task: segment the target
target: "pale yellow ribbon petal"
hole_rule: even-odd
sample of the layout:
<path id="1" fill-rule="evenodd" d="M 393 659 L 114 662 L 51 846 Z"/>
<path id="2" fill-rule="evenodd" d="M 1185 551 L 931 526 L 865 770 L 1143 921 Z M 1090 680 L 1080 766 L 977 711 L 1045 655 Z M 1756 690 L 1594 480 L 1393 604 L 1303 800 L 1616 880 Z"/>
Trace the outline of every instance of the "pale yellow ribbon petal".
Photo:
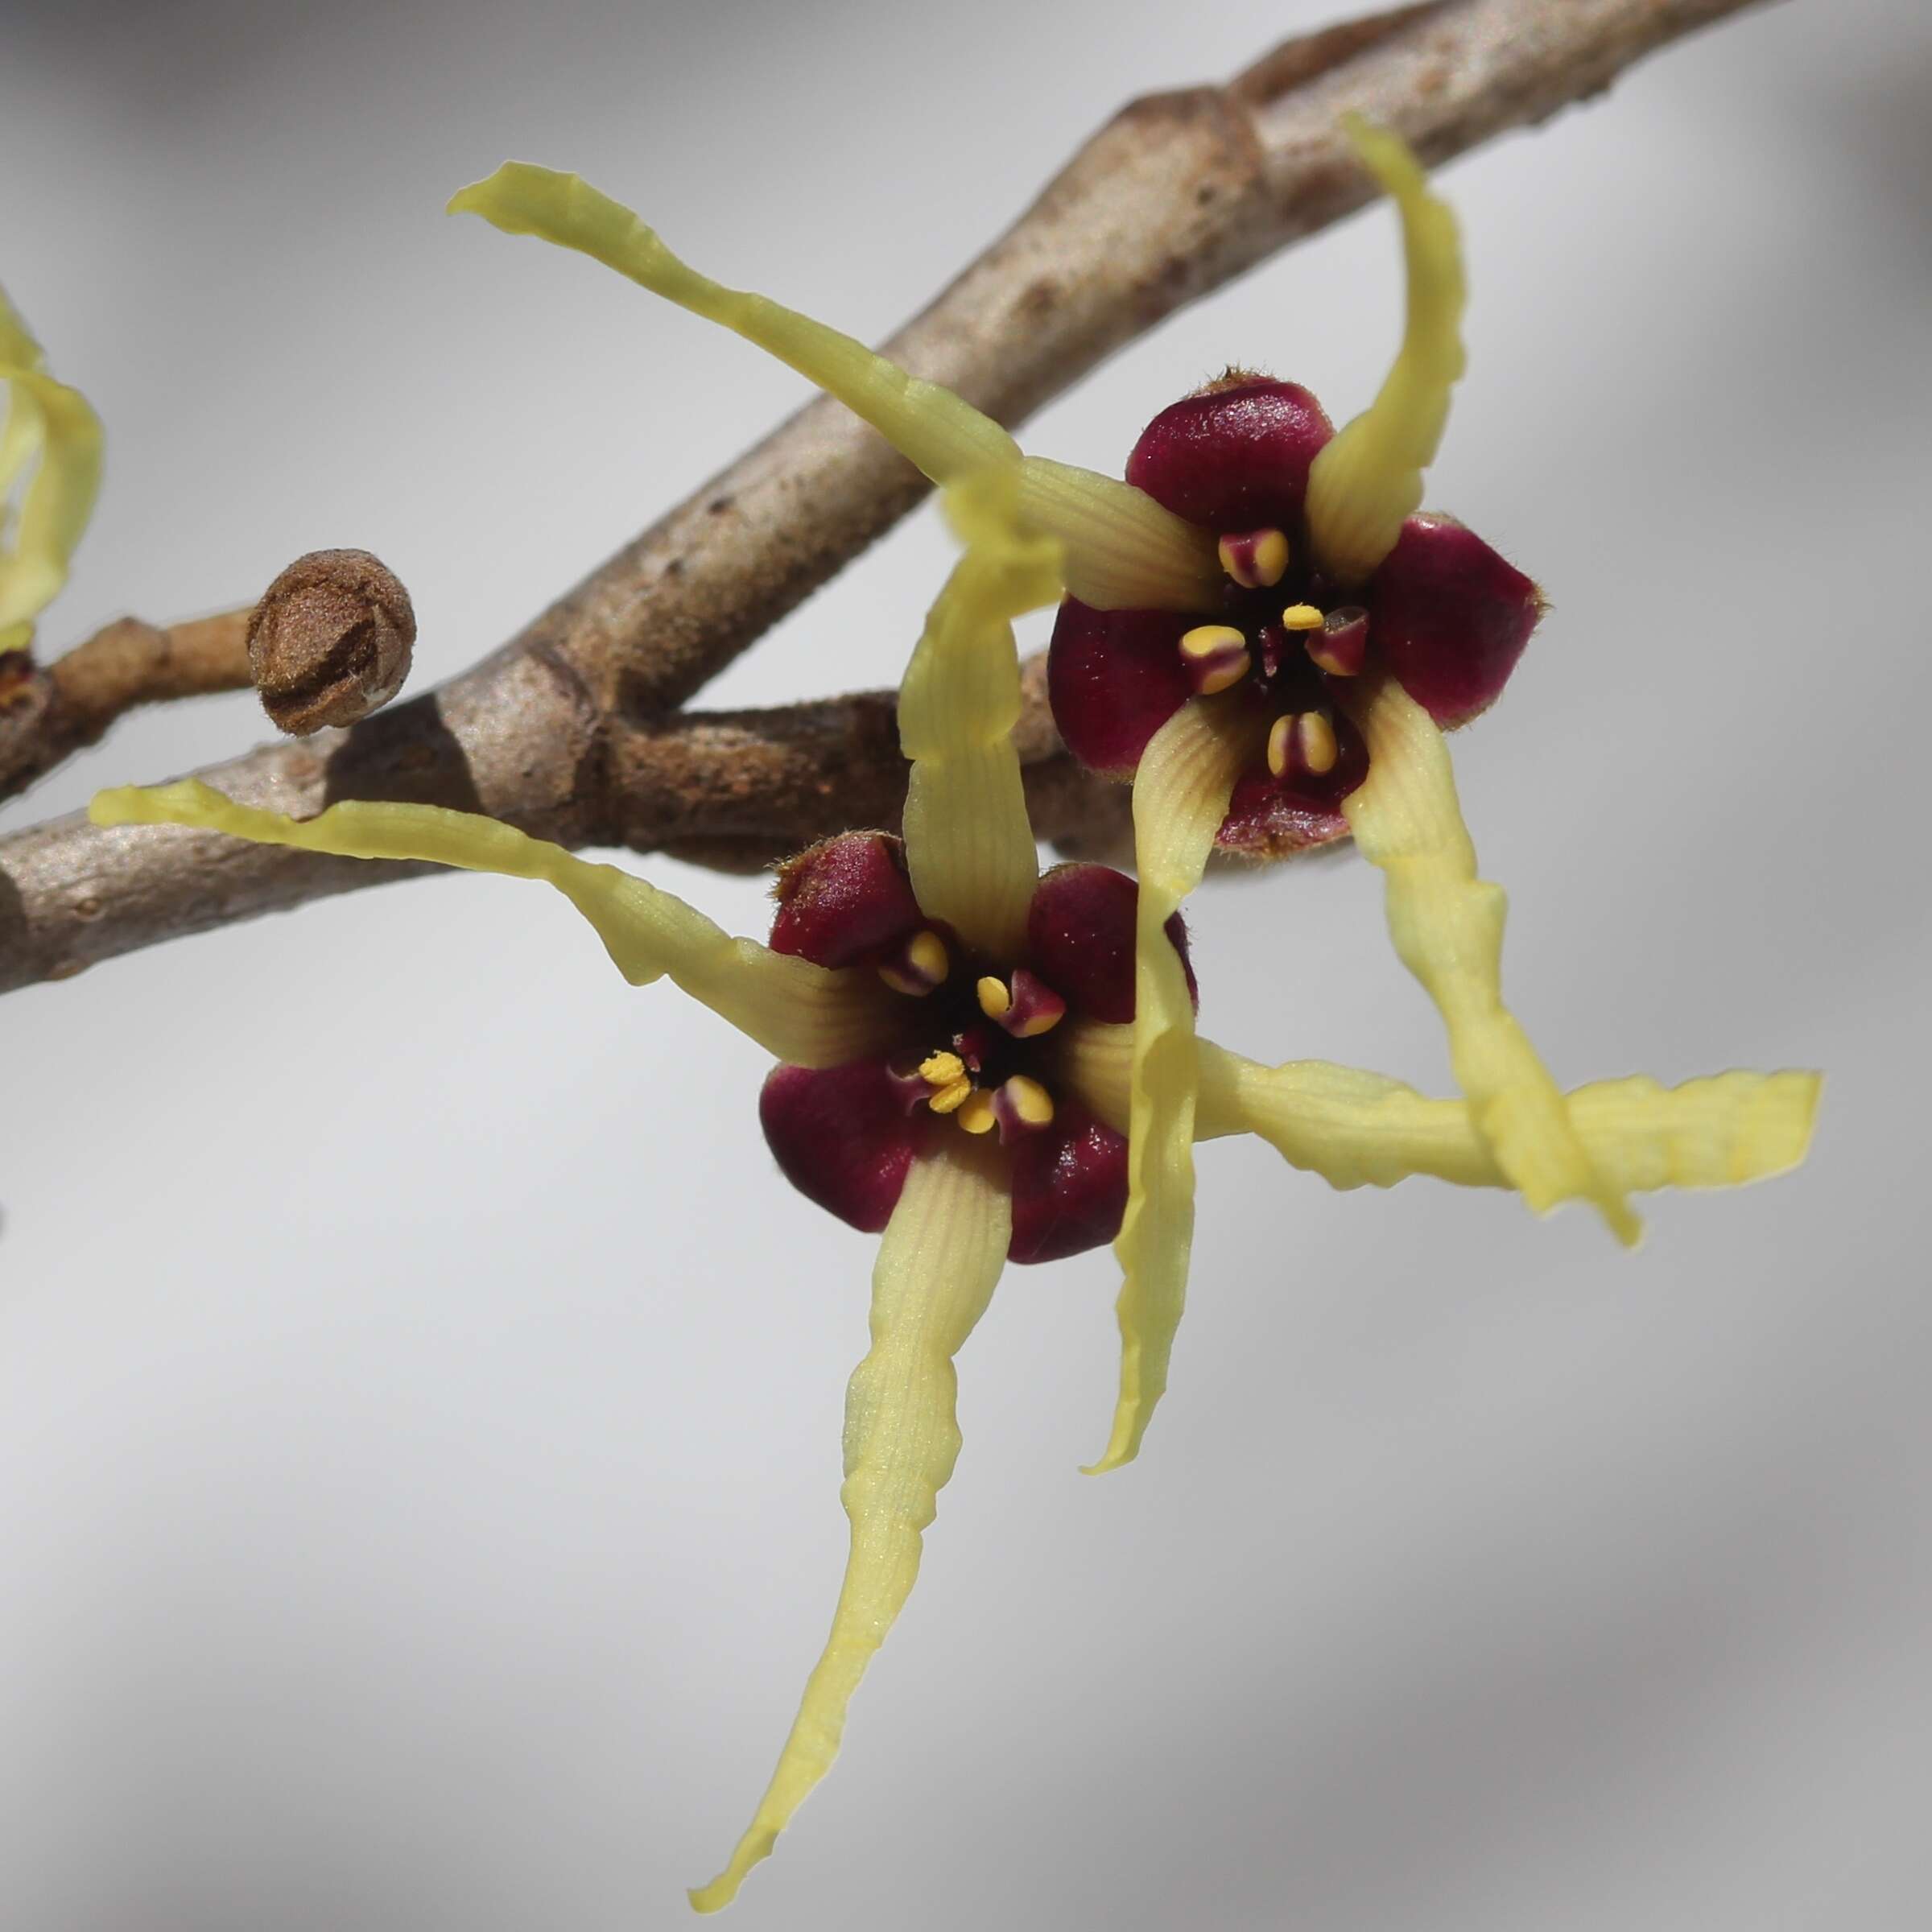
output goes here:
<path id="1" fill-rule="evenodd" d="M 203 828 L 258 843 L 358 858 L 415 861 L 546 881 L 565 895 L 595 929 L 614 963 L 633 985 L 667 976 L 780 1059 L 807 1067 L 840 1065 L 882 1046 L 889 1015 L 873 977 L 855 970 L 835 972 L 732 936 L 677 898 L 608 865 L 592 863 L 486 816 L 424 805 L 347 800 L 306 821 L 237 804 L 196 780 L 153 788 L 122 787 L 97 794 L 89 815 L 98 825 L 163 824 Z"/>
<path id="2" fill-rule="evenodd" d="M 1249 1132 L 1267 1141 L 1291 1165 L 1345 1191 L 1365 1185 L 1385 1188 L 1415 1175 L 1430 1175 L 1461 1187 L 1510 1187 L 1463 1100 L 1431 1098 L 1381 1074 L 1317 1060 L 1263 1066 L 1203 1038 L 1197 1042 L 1200 1081 L 1195 1125 L 1196 1141 Z M 1703 1189 L 1734 1186 L 1785 1172 L 1802 1162 L 1810 1145 L 1823 1080 L 1815 1072 L 1731 1071 L 1667 1088 L 1645 1075 L 1588 1084 L 1565 1096 L 1570 1118 L 1600 1174 L 1618 1190 Z M 1127 1124 L 1132 1029 L 1075 1021 L 1056 1039 L 1059 1079 L 1104 1121 L 1121 1131 Z"/>
<path id="3" fill-rule="evenodd" d="M 1009 468 L 949 491 L 947 504 L 968 549 L 932 609 L 901 687 L 898 716 L 902 749 L 911 763 L 902 828 L 913 891 L 927 917 L 946 922 L 979 951 L 1002 961 L 1018 956 L 1024 946 L 1027 909 L 1038 881 L 1038 857 L 1012 733 L 1022 706 L 1018 659 L 1010 619 L 1059 598 L 1059 547 L 1049 540 L 1022 538 L 1013 518 L 1017 481 Z"/>
<path id="4" fill-rule="evenodd" d="M 103 440 L 99 419 L 80 393 L 47 375 L 42 349 L 0 291 L 0 382 L 6 386 L 9 410 L 0 436 L 0 650 L 23 648 L 31 642 L 36 617 L 64 585 L 72 555 L 91 517 L 101 479 Z M 10 529 L 6 510 L 6 495 L 37 457 Z"/>
<path id="5" fill-rule="evenodd" d="M 770 1785 L 723 1872 L 690 1897 L 703 1913 L 729 1905 L 749 1869 L 762 1860 L 836 1757 L 852 1695 L 911 1591 L 920 1564 L 923 1531 L 935 1517 L 937 1494 L 951 1477 L 960 1444 L 953 1359 L 985 1309 L 1003 1268 L 1010 1233 L 1010 1205 L 998 1148 L 953 1135 L 914 1165 L 883 1236 L 873 1276 L 870 1350 L 851 1379 L 847 1397 L 842 1501 L 851 1522 L 851 1553 L 828 1643 L 813 1672 Z"/>
<path id="6" fill-rule="evenodd" d="M 1393 547 L 1403 522 L 1422 502 L 1423 471 L 1435 456 L 1447 420 L 1451 390 L 1466 365 L 1459 328 L 1466 291 L 1455 223 L 1448 206 L 1428 192 L 1422 167 L 1400 137 L 1349 114 L 1343 126 L 1361 160 L 1395 200 L 1402 225 L 1407 289 L 1405 334 L 1393 365 L 1373 404 L 1343 428 L 1316 456 L 1310 473 L 1307 510 L 1312 551 L 1323 569 L 1347 584 L 1364 580 Z"/>
<path id="7" fill-rule="evenodd" d="M 1251 727 L 1241 711 L 1197 699 L 1184 705 L 1150 740 L 1137 768 L 1132 793 L 1138 886 L 1129 1142 L 1129 1199 L 1114 1250 L 1124 1274 L 1116 1311 L 1122 1341 L 1121 1388 L 1108 1444 L 1089 1474 L 1111 1470 L 1133 1459 L 1166 1385 L 1173 1342 L 1183 1310 L 1194 1217 L 1193 1143 L 1197 1078 L 1192 1005 L 1181 963 L 1165 931 L 1166 922 L 1200 881 L 1237 776 L 1255 752 Z"/>
<path id="8" fill-rule="evenodd" d="M 506 233 L 529 234 L 589 255 L 661 297 L 735 332 L 790 365 L 858 414 L 935 482 L 945 485 L 997 464 L 1022 465 L 1022 514 L 1030 528 L 1067 543 L 1067 584 L 1073 594 L 1099 606 L 1195 609 L 1220 580 L 1212 539 L 1128 485 L 1095 473 L 1025 459 L 1006 431 L 945 387 L 914 378 L 855 339 L 756 294 L 724 287 L 685 264 L 634 213 L 574 175 L 513 161 L 453 196 L 449 211 L 475 213 Z"/>
<path id="9" fill-rule="evenodd" d="M 1342 806 L 1358 848 L 1385 875 L 1387 923 L 1398 955 L 1433 999 L 1447 1024 L 1452 1068 L 1498 1164 L 1538 1214 L 1570 1198 L 1591 1200 L 1620 1240 L 1633 1245 L 1641 1228 L 1616 1189 L 1595 1169 L 1571 1123 L 1558 1088 L 1501 997 L 1501 953 L 1506 902 L 1501 888 L 1477 877 L 1475 852 L 1462 818 L 1446 741 L 1431 720 L 1393 678 L 1381 678 L 1347 702 L 1369 749 L 1369 776 Z"/>
<path id="10" fill-rule="evenodd" d="M 1066 587 L 1069 594 L 1097 609 L 1164 609 L 1185 612 L 1217 609 L 1225 584 L 1211 535 L 1172 515 L 1146 492 L 1089 469 L 1027 456 L 1021 467 L 1020 512 L 1026 524 L 1059 540 L 1064 545 Z"/>

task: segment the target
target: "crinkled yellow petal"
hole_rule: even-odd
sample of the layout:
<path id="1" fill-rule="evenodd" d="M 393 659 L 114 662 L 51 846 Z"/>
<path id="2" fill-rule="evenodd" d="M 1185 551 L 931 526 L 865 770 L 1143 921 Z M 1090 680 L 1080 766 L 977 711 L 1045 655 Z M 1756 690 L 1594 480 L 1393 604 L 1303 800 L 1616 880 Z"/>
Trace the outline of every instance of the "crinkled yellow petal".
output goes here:
<path id="1" fill-rule="evenodd" d="M 1150 740 L 1136 772 L 1133 795 L 1138 889 L 1129 1137 L 1129 1199 L 1114 1249 L 1125 1277 L 1116 1309 L 1123 1345 L 1120 1393 L 1108 1444 L 1088 1474 L 1110 1470 L 1133 1459 L 1166 1385 L 1173 1341 L 1183 1313 L 1194 1218 L 1193 1155 L 1197 1077 L 1192 1005 L 1180 960 L 1164 931 L 1166 923 L 1200 881 L 1240 771 L 1255 751 L 1251 729 L 1241 712 L 1198 698 L 1184 705 Z"/>
<path id="2" fill-rule="evenodd" d="M 1447 743 L 1433 721 L 1393 678 L 1381 678 L 1348 702 L 1370 753 L 1368 778 L 1342 805 L 1358 848 L 1385 876 L 1387 920 L 1398 955 L 1433 999 L 1447 1024 L 1452 1068 L 1484 1138 L 1533 1210 L 1541 1214 L 1569 1198 L 1591 1200 L 1621 1241 L 1634 1245 L 1641 1227 L 1618 1191 L 1595 1169 L 1571 1123 L 1558 1088 L 1501 997 L 1501 954 L 1506 902 L 1501 889 L 1477 877 L 1475 852 L 1460 812 Z"/>
<path id="3" fill-rule="evenodd" d="M 357 801 L 338 803 L 308 821 L 237 804 L 197 780 L 152 788 L 123 787 L 97 793 L 89 814 L 98 825 L 171 824 L 211 829 L 252 841 L 362 859 L 417 861 L 546 881 L 565 895 L 595 929 L 612 959 L 630 983 L 642 986 L 665 976 L 781 1059 L 805 1067 L 843 1064 L 883 1045 L 890 1015 L 872 976 L 856 970 L 832 971 L 729 935 L 683 901 L 610 865 L 590 862 L 489 817 L 426 805 Z"/>
<path id="4" fill-rule="evenodd" d="M 698 1911 L 711 1912 L 730 1903 L 749 1870 L 770 1853 L 776 1839 L 836 1757 L 852 1695 L 910 1592 L 921 1562 L 923 1532 L 935 1517 L 937 1494 L 951 1477 L 961 1442 L 956 1415 L 956 1378 L 952 1360 L 986 1308 L 1005 1262 L 1010 1232 L 1010 1203 L 997 1148 L 961 1134 L 947 1137 L 938 1153 L 915 1162 L 884 1234 L 873 1276 L 870 1349 L 850 1381 L 846 1403 L 843 1503 L 851 1523 L 851 1551 L 829 1637 L 811 1678 L 775 1771 L 749 1827 L 720 1876 L 689 1896 Z"/>
<path id="5" fill-rule="evenodd" d="M 1017 957 L 1024 945 L 1027 909 L 1038 880 L 1038 857 L 1012 733 L 1022 707 L 1019 667 L 1011 618 L 1059 598 L 1059 547 L 1049 540 L 1022 538 L 1015 521 L 1017 478 L 1009 466 L 948 492 L 948 508 L 968 549 L 932 609 L 901 687 L 898 716 L 902 748 L 911 764 L 902 828 L 914 893 L 927 916 L 947 923 L 974 947 L 997 960 Z"/>
<path id="6" fill-rule="evenodd" d="M 1343 428 L 1318 454 L 1311 470 L 1306 506 L 1312 550 L 1322 568 L 1344 583 L 1360 583 L 1393 550 L 1403 521 L 1421 504 L 1423 471 L 1435 456 L 1446 423 L 1451 387 L 1466 366 L 1459 328 L 1466 292 L 1455 218 L 1447 204 L 1429 193 L 1420 164 L 1400 137 L 1349 114 L 1343 125 L 1360 159 L 1395 200 L 1402 225 L 1407 289 L 1405 334 L 1394 364 L 1373 404 Z"/>
<path id="7" fill-rule="evenodd" d="M 103 440 L 100 421 L 80 393 L 48 376 L 41 349 L 0 291 L 0 382 L 6 386 L 9 410 L 0 436 L 0 650 L 23 648 L 31 641 L 35 618 L 65 584 L 71 556 L 90 518 L 100 484 Z M 30 465 L 34 465 L 10 526 L 4 499 Z"/>
<path id="8" fill-rule="evenodd" d="M 658 295 L 737 332 L 801 373 L 862 417 L 935 483 L 946 485 L 996 464 L 1019 464 L 1020 450 L 1004 429 L 947 388 L 915 378 L 853 338 L 758 295 L 724 287 L 688 266 L 634 213 L 572 175 L 514 161 L 452 197 L 450 212 L 474 212 L 507 233 L 533 235 L 589 255 Z M 1067 583 L 1073 593 L 1096 605 L 1194 609 L 1220 580 L 1211 539 L 1122 481 L 1028 460 L 1022 488 L 1022 514 L 1030 528 L 1066 542 Z"/>
<path id="9" fill-rule="evenodd" d="M 1462 1187 L 1510 1187 L 1463 1100 L 1432 1098 L 1381 1074 L 1316 1060 L 1265 1067 L 1201 1038 L 1196 1141 L 1249 1132 L 1269 1141 L 1290 1164 L 1345 1191 L 1365 1185 L 1385 1188 L 1414 1175 L 1430 1175 Z M 1565 1096 L 1571 1118 L 1593 1163 L 1610 1185 L 1632 1191 L 1727 1187 L 1786 1172 L 1804 1159 L 1814 1126 L 1823 1077 L 1810 1071 L 1728 1071 L 1666 1088 L 1646 1075 L 1588 1084 Z M 1074 1021 L 1056 1035 L 1060 1080 L 1117 1131 L 1126 1125 L 1132 1029 Z"/>

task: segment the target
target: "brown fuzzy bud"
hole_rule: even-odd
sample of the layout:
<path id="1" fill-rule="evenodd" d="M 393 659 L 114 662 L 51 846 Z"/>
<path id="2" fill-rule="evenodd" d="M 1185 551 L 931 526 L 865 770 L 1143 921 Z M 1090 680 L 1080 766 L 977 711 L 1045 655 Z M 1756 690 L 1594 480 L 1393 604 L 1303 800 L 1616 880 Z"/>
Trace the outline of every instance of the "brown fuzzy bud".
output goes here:
<path id="1" fill-rule="evenodd" d="M 357 549 L 334 549 L 308 552 L 284 569 L 265 592 L 250 621 L 246 641 L 251 679 L 270 720 L 284 733 L 303 737 L 324 726 L 350 724 L 383 705 L 400 690 L 410 668 L 416 622 L 406 588 L 377 557 Z"/>

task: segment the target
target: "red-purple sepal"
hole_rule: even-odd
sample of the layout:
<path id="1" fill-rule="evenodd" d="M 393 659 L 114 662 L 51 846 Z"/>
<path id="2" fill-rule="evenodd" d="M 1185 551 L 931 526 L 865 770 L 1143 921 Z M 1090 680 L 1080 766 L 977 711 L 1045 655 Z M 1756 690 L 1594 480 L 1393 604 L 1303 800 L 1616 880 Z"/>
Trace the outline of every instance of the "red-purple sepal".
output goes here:
<path id="1" fill-rule="evenodd" d="M 1119 1232 L 1128 1195 L 1127 1141 L 1063 1096 L 1048 1127 L 1019 1137 L 1012 1150 L 1010 1260 L 1018 1264 L 1055 1261 L 1103 1245 Z"/>
<path id="2" fill-rule="evenodd" d="M 803 1195 L 850 1224 L 869 1233 L 882 1231 L 898 1199 L 919 1145 L 939 1126 L 923 1109 L 909 1114 L 883 1059 L 869 1059 L 820 1071 L 780 1064 L 768 1077 L 760 1094 L 759 1116 L 768 1145 L 785 1177 Z"/>
<path id="3" fill-rule="evenodd" d="M 1048 659 L 1048 696 L 1054 720 L 1068 749 L 1079 762 L 1104 775 L 1121 780 L 1130 778 L 1153 735 L 1195 694 L 1179 645 L 1182 634 L 1203 621 L 1199 615 L 1146 610 L 1100 611 L 1069 597 L 1059 607 Z"/>
<path id="4" fill-rule="evenodd" d="M 1029 906 L 1026 941 L 1032 969 L 1066 999 L 1071 1012 L 1080 1018 L 1113 1024 L 1130 1024 L 1134 1014 L 1134 952 L 1137 887 L 1134 881 L 1110 867 L 1089 863 L 1070 863 L 1052 868 L 1042 877 Z M 1182 914 L 1175 913 L 1165 928 L 1180 956 L 1191 993 L 1198 1006 L 1198 992 Z"/>
<path id="5" fill-rule="evenodd" d="M 778 906 L 769 941 L 773 951 L 803 957 L 825 968 L 841 968 L 873 960 L 927 924 L 910 887 L 900 839 L 877 831 L 840 834 L 807 849 L 782 867 L 774 889 Z"/>
<path id="6" fill-rule="evenodd" d="M 1218 534 L 1277 527 L 1298 543 L 1310 464 L 1334 431 L 1314 396 L 1298 385 L 1257 378 L 1184 398 L 1160 412 L 1143 431 L 1127 462 L 1125 477 L 1174 514 Z"/>
<path id="7" fill-rule="evenodd" d="M 1393 550 L 1377 568 L 1367 590 L 1372 653 L 1441 726 L 1450 729 L 1478 716 L 1500 696 L 1540 617 L 1544 603 L 1535 584 L 1463 525 L 1446 514 L 1426 513 L 1407 518 Z"/>
<path id="8" fill-rule="evenodd" d="M 1278 859 L 1347 837 L 1349 829 L 1340 811 L 1340 802 L 1366 778 L 1368 763 L 1366 749 L 1353 724 L 1337 709 L 1332 721 L 1338 750 L 1336 763 L 1327 774 L 1304 774 L 1291 783 L 1276 779 L 1265 768 L 1248 770 L 1236 782 L 1216 843 L 1220 848 L 1259 858 Z"/>

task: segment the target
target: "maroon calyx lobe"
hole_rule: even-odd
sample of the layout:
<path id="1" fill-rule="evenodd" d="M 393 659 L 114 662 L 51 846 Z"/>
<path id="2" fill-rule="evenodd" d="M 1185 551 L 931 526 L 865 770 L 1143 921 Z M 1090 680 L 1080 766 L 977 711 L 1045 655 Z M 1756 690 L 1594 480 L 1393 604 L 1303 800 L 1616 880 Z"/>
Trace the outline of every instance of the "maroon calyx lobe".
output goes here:
<path id="1" fill-rule="evenodd" d="M 1104 1244 L 1119 1232 L 1128 1195 L 1127 1143 L 1123 1137 L 1090 1116 L 1076 1102 L 1060 1101 L 1051 1127 L 1017 1144 L 1013 1154 L 1011 1261 L 1027 1264 L 1062 1259 Z"/>
<path id="2" fill-rule="evenodd" d="M 1304 511 L 1310 466 L 1332 432 L 1314 398 L 1296 385 L 1237 378 L 1170 407 L 1148 426 L 1128 462 L 1128 480 L 1216 539 L 1227 572 L 1218 597 L 1197 612 L 1100 611 L 1069 598 L 1059 611 L 1048 663 L 1048 692 L 1057 728 L 1076 759 L 1108 777 L 1130 778 L 1152 736 L 1198 691 L 1220 706 L 1244 706 L 1280 754 L 1243 774 L 1217 839 L 1223 847 L 1274 857 L 1346 836 L 1341 803 L 1367 776 L 1367 752 L 1344 708 L 1347 693 L 1364 671 L 1387 668 L 1445 727 L 1467 721 L 1500 696 L 1542 610 L 1535 584 L 1454 519 L 1432 514 L 1409 518 L 1394 549 L 1364 586 L 1334 584 L 1312 566 Z M 1286 539 L 1289 560 L 1278 575 L 1253 568 L 1260 544 L 1274 531 Z M 1294 725 L 1311 712 L 1321 723 L 1311 733 Z M 1228 681 L 1222 667 L 1243 662 L 1247 673 Z"/>
<path id="3" fill-rule="evenodd" d="M 766 1079 L 759 1099 L 760 1125 L 782 1174 L 802 1194 L 852 1226 L 867 1232 L 882 1232 L 901 1194 L 925 1123 L 914 1124 L 902 1106 L 884 1061 L 867 1059 L 825 1070 L 778 1065 Z"/>
<path id="4" fill-rule="evenodd" d="M 1370 637 L 1379 659 L 1443 728 L 1450 729 L 1478 716 L 1501 696 L 1542 613 L 1544 601 L 1534 582 L 1453 517 L 1426 512 L 1406 519 L 1394 548 L 1372 578 L 1368 600 Z"/>
<path id="5" fill-rule="evenodd" d="M 907 874 L 902 840 L 881 832 L 857 832 L 835 836 L 801 853 L 782 867 L 773 890 L 778 905 L 769 941 L 772 949 L 833 968 L 874 962 L 926 926 Z"/>
<path id="6" fill-rule="evenodd" d="M 877 995 L 898 1025 L 888 1051 L 832 1069 L 775 1068 L 761 1095 L 760 1121 L 782 1173 L 811 1199 L 867 1232 L 886 1226 L 914 1157 L 962 1131 L 968 1104 L 945 1090 L 964 1078 L 987 1132 L 997 1132 L 1006 1150 L 1012 1191 L 1010 1258 L 1019 1263 L 1055 1259 L 1107 1241 L 1117 1232 L 1127 1197 L 1126 1141 L 1091 1115 L 1059 1078 L 1056 1037 L 1066 1020 L 1132 1021 L 1135 882 L 1107 867 L 1078 863 L 1055 868 L 1042 879 L 1030 908 L 1022 958 L 995 962 L 976 956 L 949 930 L 919 920 L 916 930 L 943 935 L 948 954 L 944 979 L 922 995 L 896 992 L 881 978 Z M 897 840 L 868 832 L 828 842 L 788 869 L 777 923 L 794 943 L 781 949 L 811 956 L 807 947 L 855 965 L 893 956 L 905 945 L 902 854 Z M 1186 935 L 1177 914 L 1166 929 L 1187 966 Z"/>
<path id="7" fill-rule="evenodd" d="M 1208 388 L 1162 411 L 1143 431 L 1127 461 L 1125 479 L 1179 517 L 1221 535 L 1273 527 L 1287 533 L 1292 543 L 1302 532 L 1308 472 L 1315 456 L 1333 435 L 1332 426 L 1313 395 L 1301 386 L 1259 378 Z"/>
<path id="8" fill-rule="evenodd" d="M 1038 972 L 1066 997 L 1072 1010 L 1088 1020 L 1111 1024 L 1131 1024 L 1134 1012 L 1134 953 L 1137 886 L 1133 880 L 1108 866 L 1079 861 L 1055 866 L 1042 876 L 1029 907 L 1026 945 Z M 1164 928 L 1180 958 L 1191 997 L 1198 1008 L 1199 994 L 1183 915 L 1176 911 Z"/>

